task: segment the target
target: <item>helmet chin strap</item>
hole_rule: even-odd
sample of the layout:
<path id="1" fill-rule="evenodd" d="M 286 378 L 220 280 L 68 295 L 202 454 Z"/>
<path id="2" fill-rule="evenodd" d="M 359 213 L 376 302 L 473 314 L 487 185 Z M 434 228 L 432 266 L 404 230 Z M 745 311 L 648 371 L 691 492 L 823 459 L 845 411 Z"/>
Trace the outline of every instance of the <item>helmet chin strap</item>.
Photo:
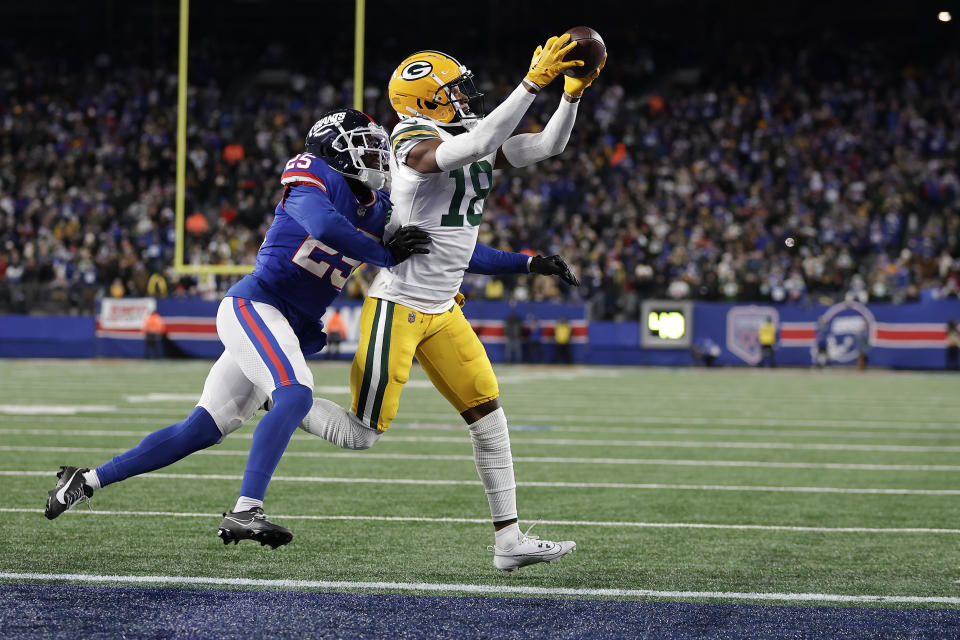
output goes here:
<path id="1" fill-rule="evenodd" d="M 375 190 L 383 189 L 386 185 L 387 181 L 387 177 L 383 172 L 375 171 L 368 169 L 362 169 L 358 174 L 356 179 L 365 185 Z"/>

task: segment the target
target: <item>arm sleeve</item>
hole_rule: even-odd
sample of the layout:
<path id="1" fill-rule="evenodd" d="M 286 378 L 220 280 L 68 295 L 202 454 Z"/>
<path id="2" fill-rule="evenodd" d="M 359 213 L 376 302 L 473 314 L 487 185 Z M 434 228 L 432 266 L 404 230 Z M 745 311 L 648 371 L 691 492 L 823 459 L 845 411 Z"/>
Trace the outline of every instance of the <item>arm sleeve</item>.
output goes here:
<path id="1" fill-rule="evenodd" d="M 528 273 L 531 257 L 525 254 L 497 250 L 485 245 L 477 243 L 467 269 L 467 272 L 476 274 L 495 275 L 515 273 Z"/>
<path id="2" fill-rule="evenodd" d="M 284 203 L 284 211 L 307 231 L 310 235 L 350 258 L 379 266 L 392 266 L 396 264 L 391 253 L 385 246 L 363 234 L 342 215 L 335 208 L 324 192 L 312 186 L 291 186 L 290 192 Z"/>
<path id="3" fill-rule="evenodd" d="M 513 135 L 503 143 L 502 148 L 503 155 L 513 167 L 523 167 L 561 153 L 564 149 L 569 139 L 576 117 L 579 102 L 570 103 L 562 98 L 560 104 L 541 133 Z"/>
<path id="4" fill-rule="evenodd" d="M 531 93 L 521 84 L 488 116 L 479 122 L 475 128 L 442 143 L 437 147 L 435 156 L 438 167 L 443 171 L 449 171 L 472 163 L 496 151 L 517 126 L 536 95 Z"/>

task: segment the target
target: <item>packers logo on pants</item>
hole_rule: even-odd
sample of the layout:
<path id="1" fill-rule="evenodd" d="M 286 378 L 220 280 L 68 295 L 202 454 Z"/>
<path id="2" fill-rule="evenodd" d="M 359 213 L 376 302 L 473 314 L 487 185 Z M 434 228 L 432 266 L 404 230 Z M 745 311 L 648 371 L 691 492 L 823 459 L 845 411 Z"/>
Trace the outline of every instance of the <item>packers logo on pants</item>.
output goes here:
<path id="1" fill-rule="evenodd" d="M 449 311 L 437 314 L 425 314 L 395 302 L 374 298 L 366 298 L 361 315 L 361 338 L 351 371 L 352 410 L 367 425 L 384 431 L 396 416 L 403 385 L 408 381 L 414 357 L 419 361 L 434 385 L 460 413 L 499 396 L 499 391 L 492 367 L 483 347 L 459 306 L 455 305 Z"/>

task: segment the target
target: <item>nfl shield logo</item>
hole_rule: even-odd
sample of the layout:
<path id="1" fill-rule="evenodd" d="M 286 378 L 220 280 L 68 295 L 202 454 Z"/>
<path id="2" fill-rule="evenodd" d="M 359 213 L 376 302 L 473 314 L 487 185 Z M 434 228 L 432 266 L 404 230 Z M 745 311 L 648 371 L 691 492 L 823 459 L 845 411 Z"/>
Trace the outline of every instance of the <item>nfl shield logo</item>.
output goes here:
<path id="1" fill-rule="evenodd" d="M 727 314 L 727 327 L 726 346 L 729 351 L 750 365 L 755 365 L 759 363 L 762 356 L 758 336 L 759 329 L 767 317 L 772 317 L 775 326 L 779 326 L 779 315 L 774 307 L 751 306 L 732 307 Z"/>
<path id="2" fill-rule="evenodd" d="M 864 305 L 854 302 L 842 302 L 832 306 L 823 314 L 822 318 L 828 327 L 827 348 L 829 361 L 842 363 L 854 361 L 859 354 L 860 347 L 859 342 L 866 340 L 868 345 L 873 341 L 876 328 L 876 321 L 871 311 Z"/>
<path id="3" fill-rule="evenodd" d="M 409 323 L 413 323 L 415 322 L 416 316 L 414 312 L 410 312 L 408 315 L 408 321 Z"/>

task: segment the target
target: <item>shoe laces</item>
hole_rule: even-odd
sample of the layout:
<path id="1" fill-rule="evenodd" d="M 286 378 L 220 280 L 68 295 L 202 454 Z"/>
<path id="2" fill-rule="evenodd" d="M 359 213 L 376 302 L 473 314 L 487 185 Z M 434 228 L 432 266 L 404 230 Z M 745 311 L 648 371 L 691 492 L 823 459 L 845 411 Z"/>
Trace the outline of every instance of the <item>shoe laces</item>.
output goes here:
<path id="1" fill-rule="evenodd" d="M 538 540 L 540 539 L 538 535 L 530 535 L 531 529 L 542 521 L 539 519 L 532 523 L 528 528 L 522 535 L 520 540 L 522 543 L 525 539 L 528 540 Z"/>
<path id="2" fill-rule="evenodd" d="M 526 541 L 536 541 L 541 539 L 538 535 L 530 535 L 531 529 L 542 521 L 539 519 L 532 523 L 527 529 L 520 537 L 517 542 L 517 544 L 521 544 Z M 487 551 L 495 553 L 495 545 L 487 545 Z"/>
<path id="3" fill-rule="evenodd" d="M 64 497 L 65 498 L 64 502 L 68 505 L 68 508 L 72 508 L 76 503 L 82 500 L 86 505 L 90 511 L 93 511 L 89 498 L 84 490 L 84 485 L 82 482 L 75 490 L 67 492 Z"/>

